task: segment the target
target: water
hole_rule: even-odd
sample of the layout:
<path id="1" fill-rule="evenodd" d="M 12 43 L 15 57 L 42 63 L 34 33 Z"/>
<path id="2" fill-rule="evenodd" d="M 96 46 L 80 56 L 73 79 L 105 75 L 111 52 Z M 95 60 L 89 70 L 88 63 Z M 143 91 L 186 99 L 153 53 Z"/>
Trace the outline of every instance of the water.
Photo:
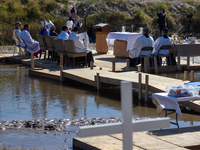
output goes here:
<path id="1" fill-rule="evenodd" d="M 63 84 L 57 81 L 53 81 L 48 79 L 35 77 L 29 77 L 27 68 L 23 66 L 19 65 L 8 64 L 0 63 L 0 123 L 5 121 L 20 120 L 24 121 L 27 120 L 35 120 L 40 119 L 41 121 L 55 119 L 55 118 L 64 119 L 96 118 L 97 117 L 103 118 L 116 117 L 121 117 L 120 89 L 116 87 L 108 89 L 99 93 L 93 87 L 89 87 L 69 80 L 67 83 Z M 25 148 L 48 149 L 72 149 L 72 140 L 74 137 L 78 137 L 77 130 L 78 132 L 78 126 L 70 126 L 66 129 L 61 131 L 46 131 L 42 128 L 34 129 L 25 128 L 17 129 L 7 129 L 3 131 L 0 128 L 0 146 L 5 145 L 12 148 Z M 154 105 L 150 103 L 138 103 L 137 98 L 137 93 L 134 93 L 133 117 L 138 117 L 142 118 L 147 117 L 156 117 L 158 116 Z M 200 125 L 200 119 L 199 114 L 186 110 L 184 110 L 183 116 L 179 118 L 180 127 L 185 127 L 195 125 Z M 175 115 L 171 115 L 172 121 L 174 121 Z M 177 127 L 171 124 L 170 128 L 175 128 Z M 164 117 L 164 112 L 160 115 Z"/>

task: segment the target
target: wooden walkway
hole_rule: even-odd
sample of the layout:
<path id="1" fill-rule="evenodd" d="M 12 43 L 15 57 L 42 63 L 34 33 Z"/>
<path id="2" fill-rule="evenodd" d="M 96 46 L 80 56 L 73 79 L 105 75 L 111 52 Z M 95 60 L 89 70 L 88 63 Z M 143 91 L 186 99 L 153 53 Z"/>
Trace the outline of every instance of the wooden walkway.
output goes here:
<path id="1" fill-rule="evenodd" d="M 136 150 L 172 150 L 170 149 L 177 150 L 188 150 L 186 149 L 199 150 L 200 148 L 200 127 L 187 127 L 189 128 L 173 129 L 160 130 L 149 132 L 137 132 L 133 133 L 133 149 Z M 110 135 L 93 137 L 83 138 L 74 138 L 73 143 L 73 149 L 76 150 L 122 150 L 122 134 L 118 134 L 114 135 Z"/>
<path id="2" fill-rule="evenodd" d="M 126 72 L 121 70 L 126 70 L 126 59 L 116 58 L 112 55 L 102 55 L 94 54 L 95 62 L 96 67 L 91 71 L 90 68 L 86 68 L 81 66 L 76 66 L 73 70 L 71 66 L 68 67 L 64 66 L 62 74 L 65 79 L 69 79 L 74 80 L 81 83 L 92 86 L 96 88 L 97 86 L 97 72 L 100 76 L 100 83 L 102 88 L 109 86 L 119 86 L 121 81 L 124 80 L 132 82 L 133 88 L 138 89 L 138 72 L 134 68 L 130 68 L 130 71 Z M 149 75 L 149 82 L 148 91 L 152 93 L 162 92 L 166 92 L 166 85 L 179 85 L 190 81 L 186 81 L 159 76 L 151 74 L 142 73 L 142 90 L 145 90 L 145 75 Z M 56 63 L 52 61 L 46 61 L 46 62 L 42 59 L 35 59 L 35 67 L 46 68 L 42 70 L 29 70 L 30 75 L 39 76 L 56 80 L 60 80 L 60 67 L 56 65 Z M 31 65 L 31 61 L 30 58 L 22 59 L 17 56 L 7 55 L 0 55 L 0 59 L 5 59 L 26 65 Z M 196 101 L 188 105 L 188 103 L 182 105 L 187 105 L 193 110 L 200 112 L 200 101 Z M 116 64 L 116 72 L 112 72 L 112 61 L 115 60 Z M 191 64 L 195 67 L 200 67 L 200 64 Z M 181 64 L 186 64 L 186 62 L 182 60 Z"/>

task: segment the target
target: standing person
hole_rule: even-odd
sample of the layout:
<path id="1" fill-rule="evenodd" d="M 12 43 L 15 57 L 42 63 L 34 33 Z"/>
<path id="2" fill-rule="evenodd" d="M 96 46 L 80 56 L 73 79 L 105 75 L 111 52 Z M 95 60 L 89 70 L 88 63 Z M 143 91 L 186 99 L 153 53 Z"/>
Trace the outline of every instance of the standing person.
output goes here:
<path id="1" fill-rule="evenodd" d="M 90 43 L 93 43 L 91 42 L 96 43 L 96 29 L 93 23 L 92 23 L 90 28 L 89 28 L 87 33 L 88 33 Z"/>
<path id="2" fill-rule="evenodd" d="M 24 28 L 23 30 L 20 34 L 19 37 L 24 41 L 28 48 L 28 52 L 30 53 L 34 53 L 34 56 L 38 57 L 36 56 L 40 53 L 40 49 L 39 42 L 36 41 L 32 39 L 32 38 L 29 32 L 30 31 L 30 27 L 27 23 L 25 26 L 24 24 Z M 21 46 L 24 47 L 25 47 L 24 43 L 21 43 Z"/>
<path id="3" fill-rule="evenodd" d="M 49 31 L 48 35 L 51 36 L 57 36 L 59 35 L 55 32 L 56 28 L 54 24 L 53 24 L 50 20 L 48 24 L 49 30 Z"/>
<path id="4" fill-rule="evenodd" d="M 16 22 L 15 24 L 15 28 L 13 32 L 13 37 L 19 39 L 19 36 L 21 32 L 20 28 L 21 30 L 21 23 L 20 22 Z"/>
<path id="5" fill-rule="evenodd" d="M 72 7 L 71 9 L 70 7 L 70 11 L 71 15 L 68 20 L 69 21 L 73 21 L 73 25 L 72 27 L 73 29 L 76 25 L 79 29 L 79 32 L 77 33 L 81 33 L 82 31 L 82 18 L 79 18 L 79 20 L 76 19 L 77 15 L 77 11 L 76 7 Z"/>
<path id="6" fill-rule="evenodd" d="M 164 8 L 161 8 L 161 10 L 159 9 L 158 8 L 157 15 L 159 18 L 158 17 L 158 22 L 160 30 L 160 34 L 162 35 L 162 29 L 167 27 L 166 18 L 166 13 Z"/>
<path id="7" fill-rule="evenodd" d="M 44 32 L 45 31 L 45 36 L 46 35 L 48 34 L 48 23 L 46 21 L 45 19 L 45 21 L 41 21 L 41 23 L 43 27 L 39 34 L 40 35 L 44 35 Z M 45 25 L 45 29 L 44 31 L 44 28 L 44 27 Z"/>
<path id="8" fill-rule="evenodd" d="M 93 61 L 94 62 L 93 56 L 91 50 L 87 49 L 80 40 L 79 36 L 77 35 L 79 30 L 78 27 L 74 27 L 70 35 L 69 36 L 69 40 L 73 40 L 75 47 L 75 51 L 76 53 L 87 52 L 87 61 L 89 68 L 90 66 L 90 61 Z"/>
<path id="9" fill-rule="evenodd" d="M 66 24 L 66 25 L 68 28 L 68 35 L 69 33 L 69 36 L 72 31 L 73 25 L 73 21 L 69 21 L 69 19 Z"/>

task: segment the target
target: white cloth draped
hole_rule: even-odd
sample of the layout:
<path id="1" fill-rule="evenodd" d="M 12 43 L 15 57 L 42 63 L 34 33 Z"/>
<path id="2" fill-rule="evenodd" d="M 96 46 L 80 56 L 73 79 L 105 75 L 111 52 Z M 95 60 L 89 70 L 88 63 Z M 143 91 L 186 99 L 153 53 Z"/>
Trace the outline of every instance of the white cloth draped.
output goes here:
<path id="1" fill-rule="evenodd" d="M 133 48 L 133 46 L 135 42 L 138 37 L 142 36 L 142 34 L 140 33 L 122 32 L 110 32 L 107 37 L 106 39 L 108 47 L 110 45 L 114 45 L 114 41 L 117 39 L 120 40 L 127 41 L 127 47 L 126 51 L 131 50 L 129 49 Z"/>
<path id="2" fill-rule="evenodd" d="M 39 51 L 40 49 L 39 42 L 36 41 L 32 39 L 31 35 L 30 34 L 27 30 L 23 30 L 20 34 L 20 38 L 25 42 L 26 45 L 24 45 L 24 43 L 21 43 L 22 48 L 23 47 L 26 47 L 27 44 L 28 50 L 28 52 L 33 53 L 35 53 Z"/>
<path id="3" fill-rule="evenodd" d="M 65 31 L 61 31 L 61 33 L 59 34 L 57 39 L 68 40 L 69 38 L 68 32 L 67 34 Z"/>
<path id="4" fill-rule="evenodd" d="M 85 52 L 89 53 L 90 51 L 91 50 L 87 49 L 81 41 L 79 36 L 74 32 L 72 31 L 70 35 L 69 36 L 69 40 L 73 40 L 75 47 L 75 49 L 76 53 Z"/>
<path id="5" fill-rule="evenodd" d="M 171 39 L 169 38 L 164 38 L 163 36 L 161 37 L 160 37 L 157 39 L 156 40 L 154 43 L 153 48 L 153 52 L 152 53 L 153 55 L 157 55 L 158 52 L 162 45 L 171 45 Z M 168 54 L 168 52 L 166 51 L 161 52 L 164 54 Z"/>
<path id="6" fill-rule="evenodd" d="M 134 58 L 136 58 L 140 56 L 141 50 L 143 47 L 149 46 L 153 47 L 154 39 L 152 37 L 146 38 L 146 36 L 142 35 L 144 36 L 140 36 L 139 39 L 138 37 L 134 44 L 132 49 L 130 49 L 129 53 L 129 57 L 133 59 Z M 152 53 L 143 52 L 143 55 L 147 55 L 147 56 L 151 54 Z"/>
<path id="7" fill-rule="evenodd" d="M 86 47 L 88 47 L 89 43 L 89 37 L 87 33 L 88 32 L 83 32 L 85 33 L 81 33 L 77 34 L 79 37 L 81 41 L 85 46 Z"/>

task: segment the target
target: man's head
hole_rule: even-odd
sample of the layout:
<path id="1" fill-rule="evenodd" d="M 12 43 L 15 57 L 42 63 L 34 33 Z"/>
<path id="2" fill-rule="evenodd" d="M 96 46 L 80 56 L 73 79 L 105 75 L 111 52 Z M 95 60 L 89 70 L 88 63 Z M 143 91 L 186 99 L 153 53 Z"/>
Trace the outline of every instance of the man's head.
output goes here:
<path id="1" fill-rule="evenodd" d="M 143 35 L 148 35 L 149 34 L 149 30 L 146 28 L 144 28 L 143 31 Z"/>
<path id="2" fill-rule="evenodd" d="M 93 29 L 95 28 L 94 23 L 92 23 L 91 26 Z"/>
<path id="3" fill-rule="evenodd" d="M 50 30 L 51 30 L 55 31 L 56 29 L 55 25 L 54 27 L 53 25 Z"/>
<path id="4" fill-rule="evenodd" d="M 164 13 L 165 13 L 165 9 L 163 8 L 161 8 L 161 12 Z"/>
<path id="5" fill-rule="evenodd" d="M 25 30 L 30 31 L 30 25 L 26 24 L 25 23 L 24 28 Z"/>
<path id="6" fill-rule="evenodd" d="M 163 28 L 162 31 L 162 35 L 167 35 L 168 31 L 168 29 L 167 28 Z"/>
<path id="7" fill-rule="evenodd" d="M 68 32 L 68 27 L 66 26 L 62 26 L 62 31 Z"/>
<path id="8" fill-rule="evenodd" d="M 78 34 L 79 28 L 78 27 L 74 27 L 72 31 L 73 31 L 77 34 Z"/>
<path id="9" fill-rule="evenodd" d="M 20 22 L 16 22 L 15 25 L 16 28 L 19 29 L 21 28 L 21 23 Z"/>

